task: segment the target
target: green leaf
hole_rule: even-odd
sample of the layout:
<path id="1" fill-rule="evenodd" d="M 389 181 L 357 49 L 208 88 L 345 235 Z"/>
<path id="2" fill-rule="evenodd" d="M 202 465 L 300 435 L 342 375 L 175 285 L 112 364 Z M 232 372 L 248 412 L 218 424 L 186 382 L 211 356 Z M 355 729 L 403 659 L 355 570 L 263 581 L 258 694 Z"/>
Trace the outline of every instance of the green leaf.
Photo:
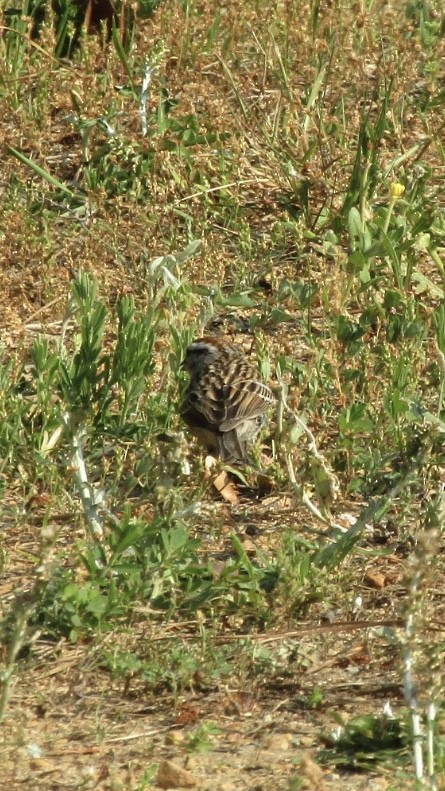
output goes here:
<path id="1" fill-rule="evenodd" d="M 433 297 L 438 298 L 443 300 L 445 296 L 444 290 L 438 286 L 422 273 L 415 269 L 411 276 L 411 280 L 418 284 L 415 289 L 416 294 L 420 294 L 425 292 L 429 292 Z"/>
<path id="2" fill-rule="evenodd" d="M 351 241 L 357 239 L 361 239 L 363 230 L 363 224 L 362 219 L 360 213 L 356 207 L 352 207 L 348 214 L 348 230 Z"/>
<path id="3" fill-rule="evenodd" d="M 37 163 L 30 159 L 11 145 L 7 144 L 6 147 L 7 151 L 34 171 L 38 175 L 54 187 L 56 187 L 62 191 L 72 199 L 79 198 L 83 201 L 85 200 L 85 196 L 75 193 L 64 184 L 38 165 Z"/>
<path id="4" fill-rule="evenodd" d="M 271 312 L 270 317 L 271 322 L 275 325 L 289 322 L 294 321 L 294 316 L 286 312 L 279 308 L 273 308 Z"/>
<path id="5" fill-rule="evenodd" d="M 133 93 L 135 93 L 135 88 L 133 80 L 132 71 L 130 64 L 128 60 L 118 28 L 113 20 L 112 34 L 112 38 L 115 49 L 119 59 L 121 62 L 130 82 Z"/>
<path id="6" fill-rule="evenodd" d="M 201 239 L 194 239 L 188 244 L 184 250 L 176 254 L 176 260 L 179 265 L 183 263 L 188 259 L 194 255 L 195 255 L 201 245 Z"/>
<path id="7" fill-rule="evenodd" d="M 218 304 L 225 306 L 242 307 L 249 308 L 254 307 L 258 305 L 258 300 L 253 300 L 245 293 L 241 293 L 237 294 L 234 294 L 227 297 L 221 295 L 218 299 Z"/>

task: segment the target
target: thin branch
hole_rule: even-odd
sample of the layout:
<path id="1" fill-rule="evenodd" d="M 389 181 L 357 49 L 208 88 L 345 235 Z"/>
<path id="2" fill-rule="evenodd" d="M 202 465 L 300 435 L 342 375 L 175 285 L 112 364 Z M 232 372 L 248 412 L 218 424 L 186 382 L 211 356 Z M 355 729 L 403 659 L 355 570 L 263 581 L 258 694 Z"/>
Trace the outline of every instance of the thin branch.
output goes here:
<path id="1" fill-rule="evenodd" d="M 86 431 L 79 426 L 74 426 L 72 417 L 69 413 L 65 413 L 61 416 L 70 439 L 72 452 L 72 463 L 78 484 L 79 492 L 88 526 L 93 537 L 98 538 L 103 537 L 103 523 L 98 512 L 98 506 L 101 499 L 101 495 L 95 492 L 88 479 L 88 475 L 83 453 L 83 441 Z"/>

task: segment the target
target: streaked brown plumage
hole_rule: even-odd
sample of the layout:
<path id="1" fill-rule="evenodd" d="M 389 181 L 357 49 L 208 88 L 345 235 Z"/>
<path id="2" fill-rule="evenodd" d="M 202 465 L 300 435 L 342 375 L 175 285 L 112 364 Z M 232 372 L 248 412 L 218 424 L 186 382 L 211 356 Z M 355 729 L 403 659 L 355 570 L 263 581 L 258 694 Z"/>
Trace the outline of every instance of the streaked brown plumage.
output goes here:
<path id="1" fill-rule="evenodd" d="M 213 455 L 219 456 L 222 461 L 235 463 L 247 461 L 247 452 L 259 431 L 265 419 L 265 413 L 274 404 L 275 399 L 270 388 L 259 379 L 258 371 L 247 361 L 241 348 L 233 345 L 219 337 L 205 337 L 192 342 L 187 350 L 183 366 L 190 374 L 190 381 L 181 410 L 181 415 L 201 444 Z"/>

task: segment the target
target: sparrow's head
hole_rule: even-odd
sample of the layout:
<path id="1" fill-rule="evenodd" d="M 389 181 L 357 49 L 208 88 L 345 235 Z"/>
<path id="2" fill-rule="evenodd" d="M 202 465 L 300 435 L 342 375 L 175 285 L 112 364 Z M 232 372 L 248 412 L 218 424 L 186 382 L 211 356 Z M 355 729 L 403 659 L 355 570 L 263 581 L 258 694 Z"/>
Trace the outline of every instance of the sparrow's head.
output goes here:
<path id="1" fill-rule="evenodd" d="M 192 377 L 218 359 L 221 355 L 227 352 L 227 345 L 222 338 L 210 336 L 194 340 L 187 348 L 185 358 L 182 363 L 182 367 L 186 369 Z"/>

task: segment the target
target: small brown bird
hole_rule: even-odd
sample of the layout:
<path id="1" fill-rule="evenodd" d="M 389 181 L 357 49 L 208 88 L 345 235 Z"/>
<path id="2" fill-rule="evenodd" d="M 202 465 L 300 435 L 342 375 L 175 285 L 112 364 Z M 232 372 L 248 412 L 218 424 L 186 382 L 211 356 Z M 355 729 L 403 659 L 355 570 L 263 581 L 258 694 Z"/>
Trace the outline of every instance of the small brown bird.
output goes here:
<path id="1" fill-rule="evenodd" d="M 182 417 L 198 440 L 210 454 L 220 457 L 223 462 L 236 463 L 247 461 L 247 449 L 252 444 L 265 420 L 265 412 L 276 402 L 271 389 L 259 379 L 258 371 L 247 361 L 243 350 L 219 337 L 205 337 L 193 341 L 188 348 L 182 365 L 190 375 L 190 380 L 181 410 Z"/>

